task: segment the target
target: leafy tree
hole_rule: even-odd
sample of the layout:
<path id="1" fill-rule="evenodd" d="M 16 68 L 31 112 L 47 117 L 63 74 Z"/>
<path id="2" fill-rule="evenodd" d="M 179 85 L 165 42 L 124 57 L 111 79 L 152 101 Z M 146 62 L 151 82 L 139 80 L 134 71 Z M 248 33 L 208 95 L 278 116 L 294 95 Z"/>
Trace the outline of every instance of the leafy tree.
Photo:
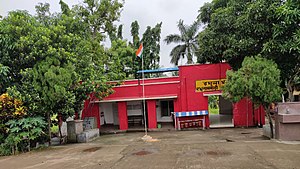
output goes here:
<path id="1" fill-rule="evenodd" d="M 300 18 L 299 14 L 300 10 L 300 3 L 292 0 L 288 0 L 276 9 L 275 16 L 278 21 L 275 23 L 273 23 L 272 32 L 272 38 L 268 39 L 268 42 L 264 44 L 263 53 L 267 54 L 271 58 L 276 61 L 281 71 L 282 81 L 284 81 L 285 86 L 288 92 L 288 100 L 293 102 L 294 98 L 293 93 L 296 88 L 300 86 L 300 49 L 299 45 L 300 39 Z"/>
<path id="2" fill-rule="evenodd" d="M 159 63 L 160 57 L 159 59 L 160 43 L 160 38 L 161 28 L 162 22 L 157 24 L 156 24 L 154 28 L 152 28 L 149 26 L 147 26 L 146 30 L 143 35 L 143 37 L 141 41 L 142 44 L 143 42 L 143 53 L 144 65 L 144 69 L 155 69 L 159 68 Z"/>
<path id="3" fill-rule="evenodd" d="M 8 75 L 9 71 L 9 67 L 5 66 L 4 67 L 1 63 L 0 66 L 0 82 L 1 80 L 0 89 L 0 93 L 4 93 L 7 87 L 8 87 L 9 79 Z"/>
<path id="4" fill-rule="evenodd" d="M 37 20 L 41 23 L 46 25 L 50 24 L 50 22 L 49 24 L 51 15 L 50 10 L 50 4 L 48 3 L 37 3 L 39 4 L 35 6 L 36 11 L 37 15 L 36 13 Z M 60 2 L 64 3 L 62 1 Z M 65 4 L 61 4 L 63 5 Z"/>
<path id="5" fill-rule="evenodd" d="M 92 36 L 93 38 L 98 40 L 99 42 L 102 41 L 105 36 L 104 34 L 107 33 L 110 35 L 114 33 L 116 31 L 116 27 L 113 23 L 113 22 L 118 20 L 121 14 L 121 10 L 123 6 L 124 1 L 119 2 L 118 0 L 84 0 L 82 4 L 78 5 L 74 8 L 75 13 L 88 25 Z"/>
<path id="6" fill-rule="evenodd" d="M 132 42 L 129 42 L 129 43 L 132 47 L 133 49 L 137 50 L 139 48 L 140 44 L 139 30 L 140 28 L 138 22 L 139 21 L 135 21 L 131 23 L 131 30 Z M 137 71 L 142 69 L 141 60 L 136 57 L 133 60 L 133 65 L 131 67 L 132 72 L 135 78 L 139 78 L 138 77 L 136 73 Z"/>
<path id="7" fill-rule="evenodd" d="M 117 37 L 117 38 L 122 40 L 123 38 L 123 34 L 122 36 L 123 30 L 123 25 L 122 24 L 118 26 Z"/>
<path id="8" fill-rule="evenodd" d="M 53 57 L 47 57 L 47 59 L 37 64 L 31 69 L 26 72 L 26 80 L 31 82 L 31 83 L 34 88 L 34 90 L 38 95 L 40 99 L 40 105 L 43 105 L 43 109 L 41 106 L 39 109 L 43 116 L 48 118 L 48 124 L 49 136 L 51 136 L 51 122 L 50 120 L 52 115 L 56 113 L 62 114 L 65 118 L 73 115 L 74 113 L 73 105 L 75 101 L 75 97 L 73 92 L 69 90 L 74 83 L 77 82 L 76 73 L 74 70 L 75 69 L 73 65 L 69 63 L 64 63 L 57 58 Z"/>
<path id="9" fill-rule="evenodd" d="M 27 13 L 22 11 L 13 11 L 15 12 L 10 12 L 8 16 L 4 18 L 0 22 L 0 63 L 4 66 L 6 66 L 10 68 L 7 73 L 8 81 L 7 87 L 15 85 L 18 86 L 22 78 L 21 72 L 28 68 L 32 67 L 38 61 L 44 58 L 42 51 L 45 50 L 46 46 L 40 45 L 49 39 L 45 36 L 46 32 L 38 26 L 38 22 L 31 16 Z M 35 45 L 39 46 L 34 48 L 32 47 L 34 42 L 39 42 Z M 36 32 L 34 34 L 30 33 L 34 31 Z"/>
<path id="10" fill-rule="evenodd" d="M 111 67 L 109 74 L 105 74 L 104 66 L 107 65 L 110 57 L 100 43 L 100 40 L 104 37 L 100 30 L 105 31 L 113 27 L 112 24 L 118 14 L 108 14 L 111 12 L 120 10 L 118 3 L 110 1 L 104 1 L 98 2 L 97 11 L 95 5 L 97 2 L 84 1 L 86 6 L 77 6 L 71 9 L 61 1 L 61 6 L 63 13 L 51 14 L 49 11 L 49 5 L 45 4 L 39 4 L 36 8 L 38 14 L 34 17 L 23 11 L 12 12 L 0 22 L 0 64 L 9 67 L 7 75 L 9 83 L 6 87 L 12 87 L 20 92 L 25 105 L 28 107 L 29 116 L 35 116 L 40 115 L 44 117 L 48 117 L 48 128 L 49 136 L 51 136 L 50 129 L 51 123 L 50 116 L 57 113 L 64 119 L 81 110 L 83 105 L 83 101 L 88 98 L 89 94 L 94 92 L 99 99 L 108 95 L 111 93 L 112 84 L 107 84 L 108 81 L 116 78 L 113 74 L 123 69 L 119 67 Z M 89 19 L 88 13 L 81 13 L 87 10 L 91 4 L 95 15 Z M 104 20 L 95 18 L 96 14 L 111 15 L 103 18 Z M 102 8 L 109 9 L 108 13 L 99 13 Z M 99 25 L 92 25 L 99 21 Z M 122 73 L 116 73 L 114 75 L 122 75 Z M 110 4 L 115 7 L 109 7 Z M 93 20 L 93 24 L 89 22 Z"/>
<path id="11" fill-rule="evenodd" d="M 256 1 L 246 0 L 237 1 L 231 0 L 213 0 L 211 3 L 207 3 L 200 8 L 198 18 L 202 23 L 206 24 L 205 30 L 200 33 L 198 38 L 199 50 L 197 54 L 197 62 L 202 63 L 210 62 L 211 63 L 216 63 L 224 61 L 228 62 L 234 70 L 239 69 L 243 61 L 246 56 L 252 56 L 260 54 L 265 58 L 273 60 L 277 63 L 278 67 L 281 71 L 281 85 L 284 89 L 284 84 L 287 84 L 287 88 L 290 96 L 290 100 L 293 100 L 292 93 L 296 85 L 295 80 L 299 75 L 299 51 L 296 46 L 298 34 L 300 17 L 297 13 L 299 9 L 299 3 L 295 1 L 284 1 L 278 0 L 270 1 L 260 0 Z"/>
<path id="12" fill-rule="evenodd" d="M 270 113 L 270 104 L 275 101 L 280 100 L 281 91 L 280 84 L 280 71 L 277 67 L 276 63 L 272 61 L 256 56 L 258 57 L 246 57 L 243 62 L 241 68 L 237 71 L 227 71 L 227 81 L 223 89 L 224 97 L 228 98 L 233 102 L 237 102 L 246 97 L 251 99 L 255 105 L 263 105 L 269 120 L 271 131 L 271 138 L 273 138 L 273 124 L 272 119 Z"/>
<path id="13" fill-rule="evenodd" d="M 189 64 L 193 63 L 193 57 L 196 53 L 198 49 L 197 40 L 197 35 L 199 28 L 199 23 L 200 22 L 196 21 L 191 25 L 184 25 L 183 20 L 179 20 L 177 26 L 180 32 L 180 34 L 171 34 L 167 36 L 164 40 L 167 44 L 174 43 L 178 44 L 177 46 L 173 48 L 170 54 L 171 58 L 171 63 L 178 65 L 178 62 L 181 57 L 183 58 L 186 57 L 188 58 L 187 64 Z"/>
<path id="14" fill-rule="evenodd" d="M 140 27 L 139 26 L 138 21 L 135 21 L 131 23 L 131 35 L 133 39 L 132 40 L 132 44 L 134 48 L 138 49 L 140 44 L 139 31 Z"/>
<path id="15" fill-rule="evenodd" d="M 160 44 L 161 30 L 162 22 L 155 25 L 155 27 L 148 26 L 143 34 L 142 38 L 140 40 L 139 33 L 139 25 L 137 21 L 133 21 L 131 25 L 131 34 L 133 38 L 131 43 L 130 43 L 132 47 L 136 50 L 137 50 L 142 42 L 143 46 L 143 53 L 144 65 L 144 69 L 155 69 L 159 68 L 159 63 L 160 59 L 159 55 L 160 49 Z M 135 57 L 133 61 L 134 61 L 134 63 L 131 68 L 133 73 L 136 72 L 142 68 L 141 65 L 141 60 Z"/>
<path id="16" fill-rule="evenodd" d="M 118 80 L 126 78 L 134 78 L 135 70 L 136 69 L 131 69 L 136 66 L 134 60 L 135 62 L 136 57 L 135 55 L 135 51 L 126 41 L 122 40 L 119 39 L 112 42 L 111 48 L 107 51 L 109 56 L 110 56 L 107 62 L 107 73 L 106 75 L 110 77 L 111 80 Z M 117 72 L 113 71 L 109 71 L 110 69 L 115 70 L 120 70 Z"/>
<path id="17" fill-rule="evenodd" d="M 218 109 L 219 109 L 219 96 L 218 96 L 212 95 L 214 96 L 209 96 L 208 99 L 209 108 Z"/>
<path id="18" fill-rule="evenodd" d="M 62 14 L 69 16 L 71 11 L 69 7 L 66 3 L 61 0 L 60 0 L 59 5 L 60 3 L 61 9 Z"/>
<path id="19" fill-rule="evenodd" d="M 160 59 L 159 55 L 160 49 L 160 40 L 161 28 L 162 22 L 159 23 L 154 26 L 156 27 L 151 28 L 149 25 L 143 35 L 142 41 L 143 45 L 143 54 L 145 65 L 144 63 L 144 68 L 147 69 L 158 69 L 159 67 L 159 63 Z"/>

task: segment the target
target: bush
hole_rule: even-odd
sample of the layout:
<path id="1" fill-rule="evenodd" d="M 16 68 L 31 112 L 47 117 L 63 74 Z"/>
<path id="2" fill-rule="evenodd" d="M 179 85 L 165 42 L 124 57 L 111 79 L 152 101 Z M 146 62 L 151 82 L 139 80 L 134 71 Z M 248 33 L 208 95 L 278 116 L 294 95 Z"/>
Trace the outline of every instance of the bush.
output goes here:
<path id="1" fill-rule="evenodd" d="M 14 98 L 9 95 L 8 93 L 3 93 L 5 94 L 0 95 L 0 134 L 1 132 L 0 139 L 0 144 L 3 143 L 4 143 L 5 138 L 8 136 L 6 123 L 10 120 L 14 120 L 23 118 L 26 114 L 26 109 L 27 109 L 24 105 L 23 107 L 23 102 L 19 99 Z"/>
<path id="2" fill-rule="evenodd" d="M 21 150 L 23 151 L 27 149 L 29 152 L 30 150 L 30 142 L 36 139 L 41 136 L 44 132 L 43 133 L 43 129 L 46 125 L 46 124 L 41 117 L 27 117 L 29 118 L 25 118 L 17 120 L 11 120 L 6 124 L 8 125 L 10 129 L 8 131 L 9 134 L 5 141 L 11 148 L 12 152 L 10 153 L 14 154 Z"/>
<path id="3" fill-rule="evenodd" d="M 0 144 L 0 156 L 4 156 L 11 155 L 11 149 L 9 145 L 5 143 L 1 143 L 3 144 Z"/>

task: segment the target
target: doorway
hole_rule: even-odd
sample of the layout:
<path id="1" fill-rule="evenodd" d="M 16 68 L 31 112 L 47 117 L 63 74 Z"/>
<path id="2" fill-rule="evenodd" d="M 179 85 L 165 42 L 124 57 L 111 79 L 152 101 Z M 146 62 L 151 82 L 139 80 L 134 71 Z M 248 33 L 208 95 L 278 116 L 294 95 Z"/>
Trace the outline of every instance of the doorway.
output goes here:
<path id="1" fill-rule="evenodd" d="M 212 96 L 208 96 L 209 114 L 210 124 L 210 128 L 230 127 L 234 127 L 233 120 L 233 108 L 232 103 L 228 100 L 227 100 L 220 95 L 210 95 Z"/>
<path id="2" fill-rule="evenodd" d="M 143 130 L 145 125 L 144 114 L 144 108 L 143 101 L 129 101 L 131 102 L 127 102 L 127 113 L 128 125 L 128 129 L 139 129 Z M 146 112 L 145 113 L 147 119 L 147 105 L 145 102 L 145 108 Z"/>
<path id="3" fill-rule="evenodd" d="M 99 113 L 100 115 L 100 125 L 101 125 L 100 129 L 100 133 L 109 133 L 115 131 L 119 129 L 119 120 L 118 111 L 118 107 L 116 102 L 109 102 L 107 103 L 101 103 L 99 104 L 100 108 L 99 107 L 100 111 Z"/>

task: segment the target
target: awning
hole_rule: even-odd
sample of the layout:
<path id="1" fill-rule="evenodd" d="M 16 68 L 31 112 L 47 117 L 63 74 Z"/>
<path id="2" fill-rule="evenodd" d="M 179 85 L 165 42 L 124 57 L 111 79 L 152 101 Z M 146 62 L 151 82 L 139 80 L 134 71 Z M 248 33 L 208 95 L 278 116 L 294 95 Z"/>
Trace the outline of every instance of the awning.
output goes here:
<path id="1" fill-rule="evenodd" d="M 212 91 L 210 92 L 203 92 L 203 96 L 207 96 L 218 95 L 222 95 L 222 91 Z"/>
<path id="2" fill-rule="evenodd" d="M 168 72 L 177 71 L 180 69 L 177 67 L 173 67 L 175 68 L 163 68 L 151 70 L 141 70 L 137 71 L 138 74 L 145 73 L 159 73 Z"/>
<path id="3" fill-rule="evenodd" d="M 203 110 L 201 111 L 194 111 L 180 112 L 172 112 L 175 116 L 176 117 L 184 117 L 195 116 L 204 115 L 208 115 L 208 110 Z"/>

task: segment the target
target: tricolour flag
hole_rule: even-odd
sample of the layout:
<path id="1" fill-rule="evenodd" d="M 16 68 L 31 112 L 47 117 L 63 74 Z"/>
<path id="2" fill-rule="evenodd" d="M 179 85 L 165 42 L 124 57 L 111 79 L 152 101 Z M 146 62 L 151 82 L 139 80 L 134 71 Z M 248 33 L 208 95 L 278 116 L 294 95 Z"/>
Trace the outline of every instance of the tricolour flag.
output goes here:
<path id="1" fill-rule="evenodd" d="M 136 52 L 136 56 L 140 58 L 142 57 L 143 50 L 143 46 L 142 43 L 139 47 L 139 48 Z"/>

